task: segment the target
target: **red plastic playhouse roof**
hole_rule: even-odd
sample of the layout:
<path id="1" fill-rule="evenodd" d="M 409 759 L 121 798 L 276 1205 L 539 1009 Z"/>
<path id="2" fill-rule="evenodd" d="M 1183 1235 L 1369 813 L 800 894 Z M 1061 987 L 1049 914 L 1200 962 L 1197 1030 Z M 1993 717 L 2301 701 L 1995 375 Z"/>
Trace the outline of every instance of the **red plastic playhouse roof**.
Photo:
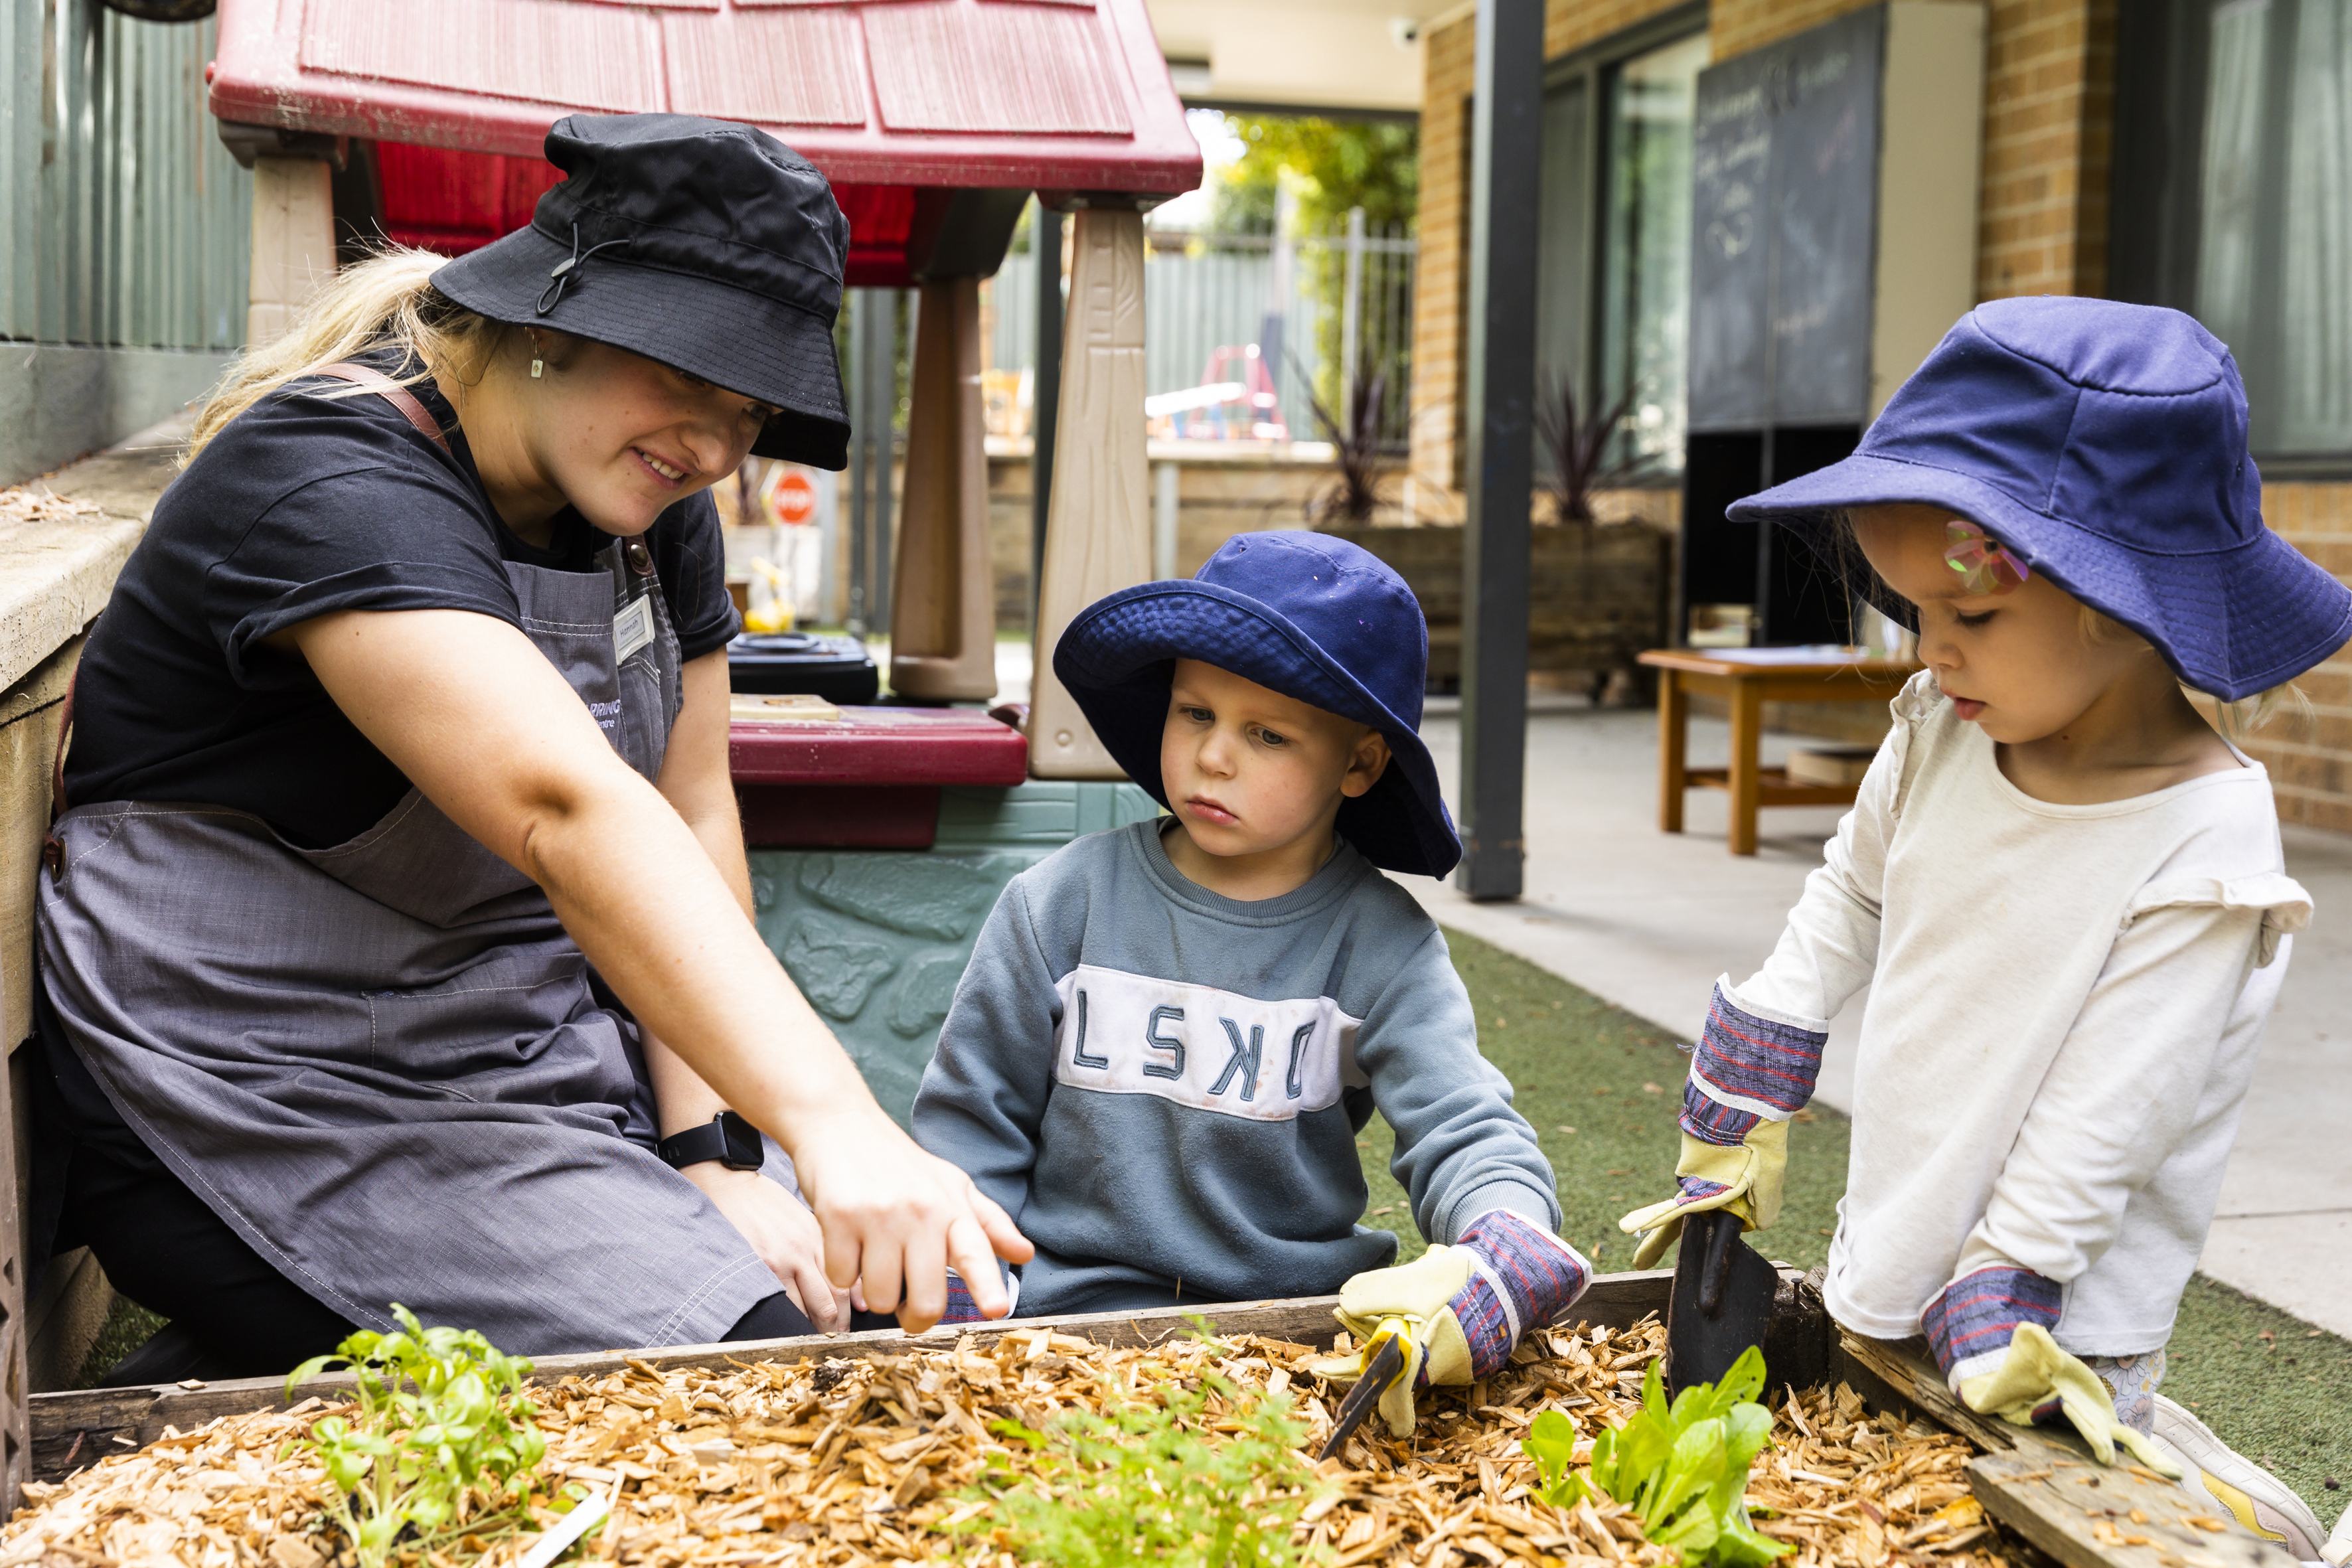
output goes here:
<path id="1" fill-rule="evenodd" d="M 741 120 L 765 128 L 808 157 L 839 187 L 971 187 L 1169 195 L 1198 184 L 1202 163 L 1140 0 L 223 0 L 217 57 L 208 73 L 212 112 L 227 121 L 537 160 L 546 128 L 564 113 L 667 110 Z"/>

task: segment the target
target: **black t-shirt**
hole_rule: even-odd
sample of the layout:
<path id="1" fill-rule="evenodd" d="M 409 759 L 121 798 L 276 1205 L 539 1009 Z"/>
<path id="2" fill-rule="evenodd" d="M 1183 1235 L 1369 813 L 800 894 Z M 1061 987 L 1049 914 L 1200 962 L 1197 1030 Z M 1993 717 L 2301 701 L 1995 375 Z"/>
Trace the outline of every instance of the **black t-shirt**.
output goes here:
<path id="1" fill-rule="evenodd" d="M 584 573 L 610 540 L 569 508 L 555 519 L 551 548 L 541 551 L 513 535 L 492 510 L 453 412 L 427 379 L 410 387 L 447 433 L 456 455 L 445 454 L 380 395 L 321 396 L 348 384 L 312 379 L 274 393 L 230 422 L 164 493 L 89 640 L 79 668 L 66 791 L 73 805 L 118 800 L 210 804 L 252 812 L 305 847 L 341 844 L 378 821 L 409 789 L 409 781 L 337 708 L 302 659 L 264 646 L 271 633 L 332 611 L 457 608 L 520 624 L 503 561 Z M 726 585 L 717 510 L 706 490 L 664 511 L 646 535 L 683 656 L 689 660 L 723 647 L 740 627 Z M 386 351 L 362 360 L 394 373 L 399 356 Z"/>

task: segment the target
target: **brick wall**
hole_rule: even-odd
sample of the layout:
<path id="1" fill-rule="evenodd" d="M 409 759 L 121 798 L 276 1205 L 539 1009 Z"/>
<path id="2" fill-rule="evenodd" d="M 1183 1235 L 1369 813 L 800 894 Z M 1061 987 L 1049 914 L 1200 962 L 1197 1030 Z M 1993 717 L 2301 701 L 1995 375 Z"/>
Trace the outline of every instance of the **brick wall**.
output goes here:
<path id="1" fill-rule="evenodd" d="M 1459 407 L 1464 367 L 1462 349 L 1463 266 L 1467 220 L 1467 119 L 1465 110 L 1472 87 L 1475 60 L 1475 16 L 1467 12 L 1423 33 L 1424 95 L 1420 137 L 1421 177 L 1413 325 L 1410 466 L 1416 489 L 1445 492 L 1456 486 L 1460 432 Z"/>
<path id="2" fill-rule="evenodd" d="M 1991 0 L 1987 28 L 1987 103 L 1983 147 L 1979 280 L 1980 299 L 2049 293 L 2101 294 L 2105 292 L 2116 0 Z"/>
<path id="3" fill-rule="evenodd" d="M 2116 0 L 1989 0 L 1979 297 L 2063 292 L 2098 294 L 2105 287 Z M 1464 226 L 1467 221 L 1465 106 L 1475 69 L 1475 20 L 1464 10 L 1431 30 L 1425 42 L 1421 278 L 1416 297 L 1412 469 L 1424 485 L 1454 484 L 1459 437 Z M 1716 0 L 1708 15 L 1712 58 L 1727 59 L 1855 9 L 1871 0 Z M 1669 7 L 1670 0 L 1549 0 L 1546 50 L 1552 58 L 1582 47 Z"/>
<path id="4" fill-rule="evenodd" d="M 2352 650 L 2346 649 L 2301 678 L 2296 683 L 2310 701 L 2313 711 L 2306 721 L 2284 711 L 2242 745 L 2271 771 L 2280 819 L 2336 831 L 2352 831 Z M 2264 514 L 2270 526 L 2340 579 L 2352 583 L 2352 485 L 2273 483 L 2264 486 Z"/>

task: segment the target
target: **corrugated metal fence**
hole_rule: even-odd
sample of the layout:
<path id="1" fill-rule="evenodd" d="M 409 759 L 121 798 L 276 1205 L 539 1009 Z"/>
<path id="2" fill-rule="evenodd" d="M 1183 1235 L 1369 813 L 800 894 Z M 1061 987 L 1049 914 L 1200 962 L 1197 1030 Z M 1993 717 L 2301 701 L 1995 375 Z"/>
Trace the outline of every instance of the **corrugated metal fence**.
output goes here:
<path id="1" fill-rule="evenodd" d="M 1417 240 L 1402 231 L 1369 231 L 1298 235 L 1284 245 L 1266 236 L 1151 233 L 1145 272 L 1147 377 L 1150 395 L 1174 392 L 1212 382 L 1244 380 L 1242 362 L 1217 353 L 1259 343 L 1272 358 L 1268 318 L 1280 314 L 1278 406 L 1293 439 L 1324 439 L 1311 409 L 1310 393 L 1344 423 L 1347 410 L 1341 390 L 1350 371 L 1388 373 L 1381 422 L 1384 442 L 1402 450 L 1406 441 L 1412 301 Z M 1015 372 L 1033 365 L 1035 337 L 1034 263 L 1024 235 L 993 281 L 991 366 Z M 1286 270 L 1287 288 L 1276 284 Z"/>
<path id="2" fill-rule="evenodd" d="M 245 327 L 251 181 L 220 143 L 205 106 L 204 67 L 214 52 L 215 23 L 159 24 L 123 18 L 91 0 L 5 0 L 0 10 L 0 206 L 7 221 L 0 240 L 0 338 L 95 345 L 225 350 L 242 346 Z"/>

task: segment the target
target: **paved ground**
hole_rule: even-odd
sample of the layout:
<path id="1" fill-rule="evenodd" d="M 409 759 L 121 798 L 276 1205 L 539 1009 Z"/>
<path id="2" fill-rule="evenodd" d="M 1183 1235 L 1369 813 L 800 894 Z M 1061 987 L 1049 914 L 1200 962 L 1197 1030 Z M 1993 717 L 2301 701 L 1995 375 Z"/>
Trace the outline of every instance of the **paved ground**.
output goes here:
<path id="1" fill-rule="evenodd" d="M 1768 952 L 1839 814 L 1811 807 L 1766 812 L 1760 853 L 1750 860 L 1729 856 L 1723 846 L 1727 800 L 1719 791 L 1692 792 L 1684 836 L 1656 830 L 1654 714 L 1557 706 L 1529 719 L 1527 897 L 1516 902 L 1480 906 L 1426 879 L 1402 879 L 1443 923 L 1475 934 L 1686 1038 L 1699 1026 L 1717 974 L 1745 978 Z M 2202 1268 L 2214 1279 L 2338 1334 L 2352 1335 L 2352 839 L 2297 829 L 2287 834 L 2288 868 L 2315 896 L 2315 928 L 2299 941 L 2244 1117 Z M 1826 1105 L 1848 1106 L 1860 998 L 1836 1020 L 1820 1093 Z M 1423 729 L 1451 792 L 1458 746 L 1456 721 L 1434 714 Z M 1694 721 L 1693 763 L 1720 765 L 1728 750 L 1725 727 Z M 1786 752 L 1787 739 L 1767 738 L 1768 762 Z"/>

